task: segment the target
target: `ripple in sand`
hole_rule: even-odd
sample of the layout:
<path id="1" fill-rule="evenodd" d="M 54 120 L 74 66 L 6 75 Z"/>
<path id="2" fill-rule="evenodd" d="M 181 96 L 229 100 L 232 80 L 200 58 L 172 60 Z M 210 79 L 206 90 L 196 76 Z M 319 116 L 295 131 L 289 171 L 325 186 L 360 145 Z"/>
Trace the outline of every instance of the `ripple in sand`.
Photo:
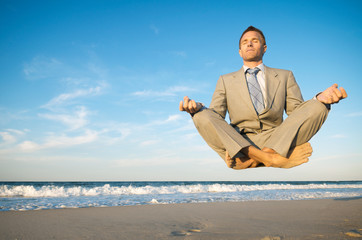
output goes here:
<path id="1" fill-rule="evenodd" d="M 171 232 L 171 235 L 176 236 L 184 236 L 191 235 L 191 233 L 186 231 L 175 231 Z"/>
<path id="2" fill-rule="evenodd" d="M 279 236 L 265 236 L 265 237 L 260 240 L 282 240 L 283 238 Z"/>
<path id="3" fill-rule="evenodd" d="M 358 237 L 358 238 L 362 237 L 362 235 L 356 230 L 352 230 L 350 231 L 345 233 L 345 235 L 349 236 L 350 237 Z"/>

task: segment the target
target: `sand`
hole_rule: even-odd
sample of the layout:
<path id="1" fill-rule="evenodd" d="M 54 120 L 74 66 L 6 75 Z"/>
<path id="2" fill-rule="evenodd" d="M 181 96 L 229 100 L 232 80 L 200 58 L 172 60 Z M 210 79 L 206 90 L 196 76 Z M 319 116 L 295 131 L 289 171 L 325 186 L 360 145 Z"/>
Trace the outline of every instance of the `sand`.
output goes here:
<path id="1" fill-rule="evenodd" d="M 0 212 L 0 239 L 110 239 L 125 239 L 136 240 L 159 239 L 203 239 L 207 240 L 220 239 L 276 240 L 297 239 L 357 239 L 362 238 L 362 199 L 354 199 L 330 200 L 272 201 L 224 203 L 210 203 L 188 204 L 133 206 L 118 207 L 45 210 L 18 212 L 12 211 Z"/>

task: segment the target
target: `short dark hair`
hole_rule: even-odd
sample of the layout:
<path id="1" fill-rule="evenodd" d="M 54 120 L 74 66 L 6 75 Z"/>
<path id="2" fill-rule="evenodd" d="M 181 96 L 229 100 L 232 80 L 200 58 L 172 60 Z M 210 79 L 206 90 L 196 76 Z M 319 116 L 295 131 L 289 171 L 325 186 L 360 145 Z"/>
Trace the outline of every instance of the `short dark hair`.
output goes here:
<path id="1" fill-rule="evenodd" d="M 266 42 L 265 37 L 263 33 L 260 29 L 256 28 L 253 26 L 249 26 L 242 34 L 239 41 L 239 49 L 241 45 L 241 40 L 244 35 L 248 32 L 253 31 L 257 32 L 261 35 L 263 42 L 264 40 L 264 45 L 266 45 Z"/>

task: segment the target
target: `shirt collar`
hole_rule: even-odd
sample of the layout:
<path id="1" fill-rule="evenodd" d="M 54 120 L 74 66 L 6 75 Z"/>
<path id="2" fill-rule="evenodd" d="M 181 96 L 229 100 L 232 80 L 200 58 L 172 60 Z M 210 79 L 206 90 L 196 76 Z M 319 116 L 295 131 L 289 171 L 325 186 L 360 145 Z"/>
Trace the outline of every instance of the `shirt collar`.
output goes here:
<path id="1" fill-rule="evenodd" d="M 262 63 L 257 66 L 255 67 L 259 68 L 264 74 L 265 68 L 265 67 L 263 63 Z M 245 74 L 247 70 L 247 69 L 251 68 L 245 65 L 243 65 L 243 70 Z"/>

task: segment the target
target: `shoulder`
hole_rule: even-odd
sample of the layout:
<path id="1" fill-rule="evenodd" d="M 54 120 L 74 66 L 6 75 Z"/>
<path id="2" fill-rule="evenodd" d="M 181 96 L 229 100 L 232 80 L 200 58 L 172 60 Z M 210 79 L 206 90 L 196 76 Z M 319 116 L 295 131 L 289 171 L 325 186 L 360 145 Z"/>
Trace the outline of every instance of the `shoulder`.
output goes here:
<path id="1" fill-rule="evenodd" d="M 273 68 L 266 66 L 264 66 L 266 71 L 274 72 L 280 74 L 289 74 L 293 72 L 290 70 L 285 69 Z"/>
<path id="2" fill-rule="evenodd" d="M 272 68 L 265 66 L 265 74 L 269 76 L 274 75 L 274 76 L 279 78 L 280 79 L 294 79 L 294 75 L 292 71 L 290 70 L 274 68 Z"/>
<path id="3" fill-rule="evenodd" d="M 243 69 L 242 68 L 237 71 L 221 75 L 220 78 L 224 79 L 228 79 L 233 78 L 240 76 L 243 72 Z"/>

